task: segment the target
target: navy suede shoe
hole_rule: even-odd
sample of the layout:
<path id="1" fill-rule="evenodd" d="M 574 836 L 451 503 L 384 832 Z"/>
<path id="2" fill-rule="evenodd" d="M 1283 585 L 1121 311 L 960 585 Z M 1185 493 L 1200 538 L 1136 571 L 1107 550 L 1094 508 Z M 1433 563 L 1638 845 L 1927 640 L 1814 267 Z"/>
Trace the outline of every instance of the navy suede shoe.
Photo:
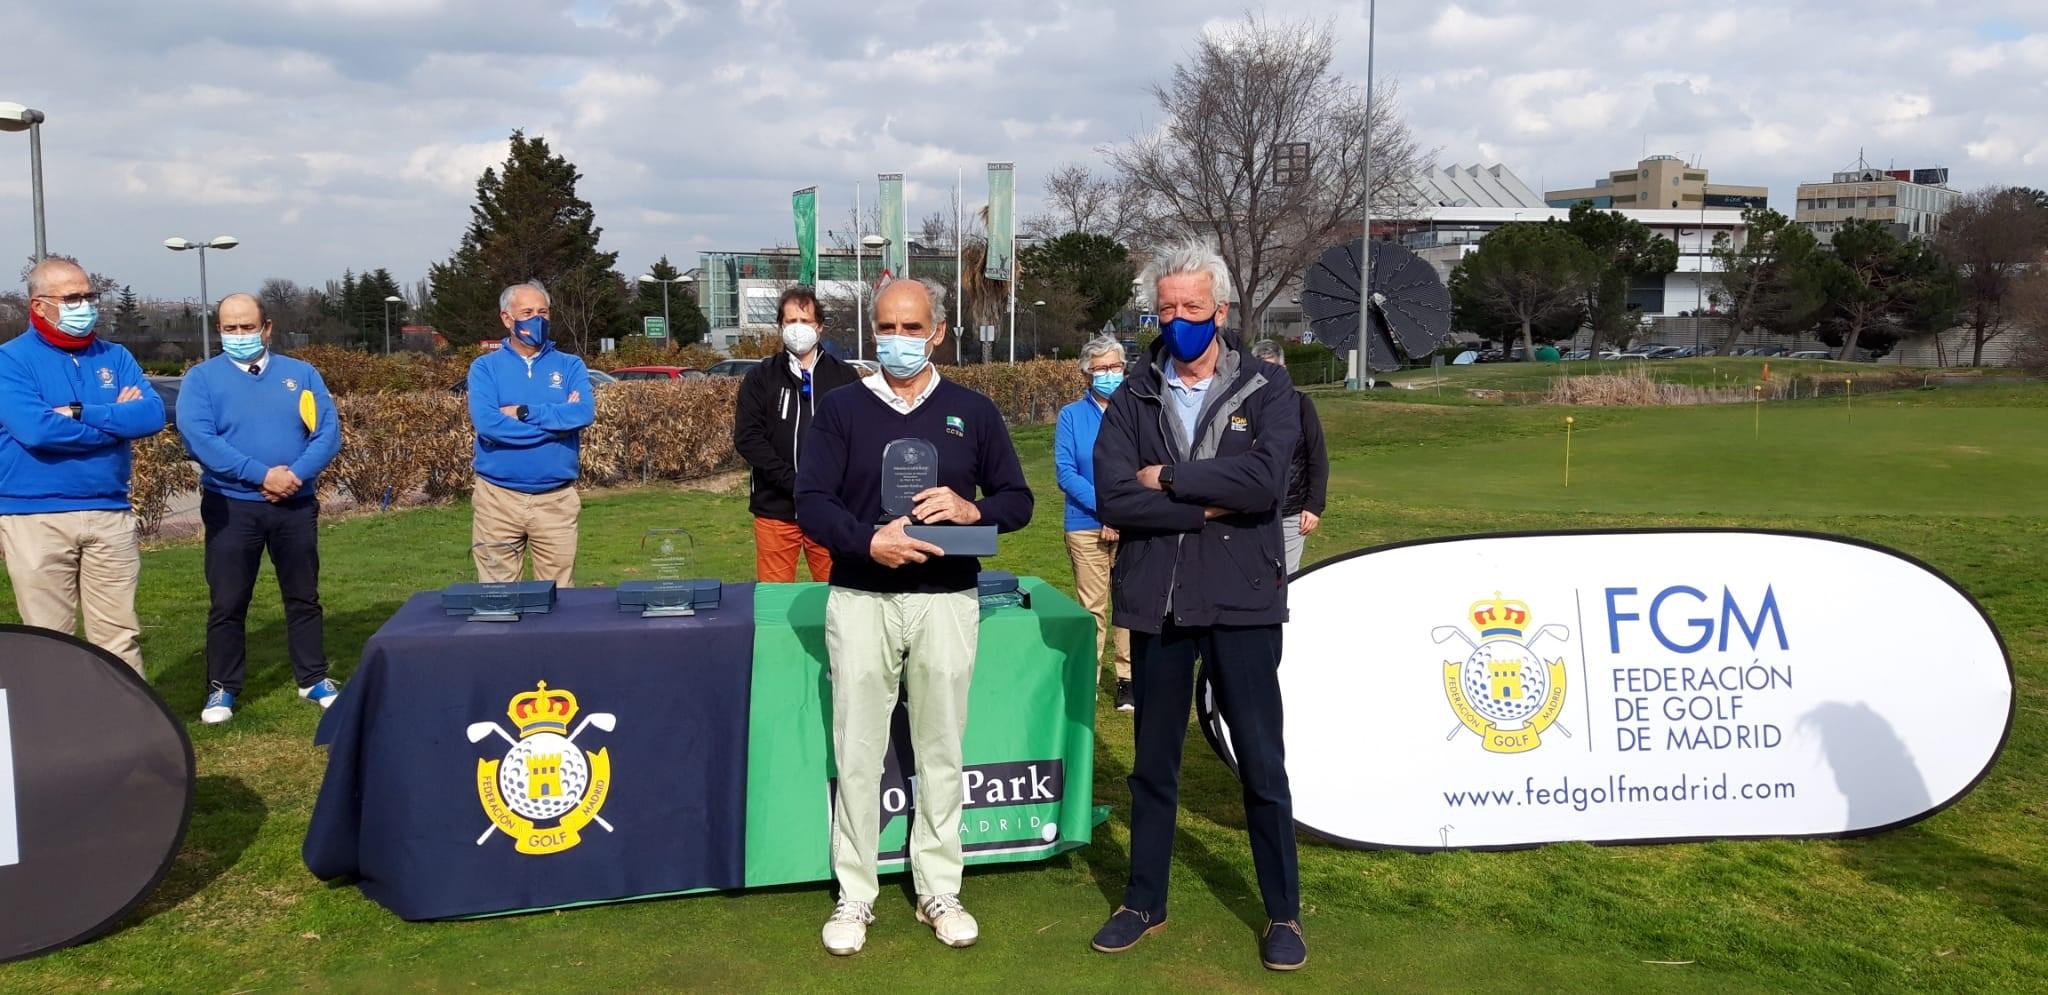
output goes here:
<path id="1" fill-rule="evenodd" d="M 1165 913 L 1145 913 L 1120 906 L 1095 936 L 1091 945 L 1097 951 L 1108 953 L 1118 953 L 1128 950 L 1145 937 L 1163 931 L 1167 925 Z"/>
<path id="2" fill-rule="evenodd" d="M 1308 955 L 1298 922 L 1270 922 L 1261 944 L 1261 956 L 1264 967 L 1277 971 L 1291 971 L 1301 968 L 1305 963 Z"/>

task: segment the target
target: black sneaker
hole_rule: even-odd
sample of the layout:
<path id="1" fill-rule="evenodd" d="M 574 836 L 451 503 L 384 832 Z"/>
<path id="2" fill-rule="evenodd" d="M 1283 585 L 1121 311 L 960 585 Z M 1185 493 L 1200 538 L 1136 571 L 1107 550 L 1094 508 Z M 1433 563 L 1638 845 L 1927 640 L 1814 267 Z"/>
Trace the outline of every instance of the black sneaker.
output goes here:
<path id="1" fill-rule="evenodd" d="M 1306 962 L 1307 952 L 1298 921 L 1270 922 L 1261 943 L 1261 960 L 1266 968 L 1277 971 L 1291 971 L 1301 968 Z"/>
<path id="2" fill-rule="evenodd" d="M 1120 906 L 1095 936 L 1091 944 L 1093 949 L 1106 953 L 1118 953 L 1128 950 L 1145 937 L 1163 931 L 1167 925 L 1165 913 L 1143 913 Z"/>
<path id="3" fill-rule="evenodd" d="M 1120 712 L 1130 713 L 1135 711 L 1131 681 L 1126 679 L 1118 679 L 1115 684 L 1115 709 Z"/>

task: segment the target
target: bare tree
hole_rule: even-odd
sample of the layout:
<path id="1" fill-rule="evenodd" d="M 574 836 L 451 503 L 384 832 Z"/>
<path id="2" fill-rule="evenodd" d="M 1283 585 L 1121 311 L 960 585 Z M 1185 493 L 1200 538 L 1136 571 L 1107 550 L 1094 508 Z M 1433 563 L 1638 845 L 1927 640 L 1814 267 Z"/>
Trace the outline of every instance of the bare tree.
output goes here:
<path id="1" fill-rule="evenodd" d="M 1048 175 L 1043 186 L 1048 212 L 1024 220 L 1022 229 L 1026 235 L 1046 241 L 1073 232 L 1100 235 L 1125 244 L 1147 223 L 1146 210 L 1150 197 L 1143 186 L 1127 176 L 1098 177 L 1084 164 L 1068 163 Z"/>
<path id="2" fill-rule="evenodd" d="M 1263 313 L 1322 249 L 1357 235 L 1368 200 L 1383 214 L 1391 214 L 1422 157 L 1398 113 L 1391 83 L 1381 82 L 1370 123 L 1362 91 L 1334 72 L 1334 31 L 1329 21 L 1272 22 L 1249 13 L 1238 25 L 1205 34 L 1167 83 L 1154 85 L 1151 92 L 1167 119 L 1159 129 L 1104 152 L 1122 177 L 1151 199 L 1158 212 L 1136 234 L 1155 241 L 1194 235 L 1215 241 L 1231 268 L 1243 327 L 1256 327 Z M 1287 144 L 1306 142 L 1310 148 L 1306 175 L 1286 176 L 1275 169 Z M 1373 169 L 1372 190 L 1365 190 L 1361 167 L 1369 136 Z"/>
<path id="3" fill-rule="evenodd" d="M 1984 188 L 1963 198 L 1945 217 L 1935 244 L 1947 261 L 1958 269 L 1962 302 L 1960 320 L 1971 331 L 1972 366 L 1982 365 L 1985 345 L 2008 331 L 2013 325 L 2012 305 L 2015 285 L 2026 272 L 2041 265 L 2044 252 L 2048 252 L 2048 211 L 2020 188 Z"/>
<path id="4" fill-rule="evenodd" d="M 949 211 L 933 211 L 923 217 L 910 237 L 917 244 L 928 249 L 944 248 L 951 249 L 954 241 L 954 219 Z"/>

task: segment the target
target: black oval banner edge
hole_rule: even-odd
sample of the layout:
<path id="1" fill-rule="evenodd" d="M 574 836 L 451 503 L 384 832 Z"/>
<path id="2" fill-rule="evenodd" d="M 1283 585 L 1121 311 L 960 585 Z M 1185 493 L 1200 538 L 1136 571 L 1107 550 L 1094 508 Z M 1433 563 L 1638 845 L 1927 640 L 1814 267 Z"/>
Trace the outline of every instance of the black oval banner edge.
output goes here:
<path id="1" fill-rule="evenodd" d="M 196 755 L 185 724 L 171 710 L 168 704 L 148 681 L 112 653 L 72 634 L 14 623 L 0 623 L 0 634 L 17 633 L 47 637 L 87 650 L 128 680 L 141 687 L 173 728 L 183 749 L 188 787 L 177 830 L 166 858 L 149 880 L 125 905 L 102 921 L 64 941 L 8 957 L 0 957 L 0 963 L 18 962 L 89 942 L 107 933 L 143 903 L 159 886 L 176 860 L 188 832 L 196 801 Z"/>
<path id="2" fill-rule="evenodd" d="M 1476 540 L 1611 535 L 1712 534 L 1747 534 L 1812 539 L 1865 548 L 1900 559 L 1931 574 L 1954 590 L 1978 613 L 1994 638 L 2008 673 L 2009 692 L 2003 729 L 1983 768 L 1953 796 L 1912 816 L 1883 825 L 1831 833 L 1726 835 L 1585 840 L 1554 840 L 1523 843 L 1462 846 L 1413 846 L 1356 840 L 1318 829 L 1298 820 L 1295 828 L 1321 840 L 1350 849 L 1423 853 L 1462 851 L 1491 852 L 1521 850 L 1572 843 L 1605 846 L 1678 844 L 1727 840 L 1815 839 L 1848 839 L 1874 835 L 1909 826 L 1937 815 L 1971 793 L 1985 779 L 2009 740 L 2017 708 L 2017 678 L 2006 640 L 1980 601 L 1943 571 L 1909 553 L 1861 538 L 1801 530 L 1703 526 L 1695 527 L 1542 530 L 1463 534 L 1406 540 L 1367 547 L 1325 558 L 1287 577 L 1289 584 L 1323 567 L 1377 553 L 1410 547 Z M 1198 724 L 1207 743 L 1234 776 L 1240 776 L 1234 759 L 1213 727 L 1220 718 L 1205 680 L 1197 690 Z"/>

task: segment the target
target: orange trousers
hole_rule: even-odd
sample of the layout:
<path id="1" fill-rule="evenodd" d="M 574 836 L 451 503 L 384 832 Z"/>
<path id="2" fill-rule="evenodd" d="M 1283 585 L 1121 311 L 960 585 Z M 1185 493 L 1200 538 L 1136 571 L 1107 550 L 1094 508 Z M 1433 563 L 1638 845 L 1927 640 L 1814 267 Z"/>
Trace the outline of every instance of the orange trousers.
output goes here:
<path id="1" fill-rule="evenodd" d="M 810 579 L 820 582 L 830 581 L 831 558 L 827 549 L 804 534 L 797 523 L 757 517 L 752 520 L 756 547 L 756 566 L 757 580 L 764 583 L 791 583 L 797 580 L 797 565 L 800 553 L 807 559 Z"/>

